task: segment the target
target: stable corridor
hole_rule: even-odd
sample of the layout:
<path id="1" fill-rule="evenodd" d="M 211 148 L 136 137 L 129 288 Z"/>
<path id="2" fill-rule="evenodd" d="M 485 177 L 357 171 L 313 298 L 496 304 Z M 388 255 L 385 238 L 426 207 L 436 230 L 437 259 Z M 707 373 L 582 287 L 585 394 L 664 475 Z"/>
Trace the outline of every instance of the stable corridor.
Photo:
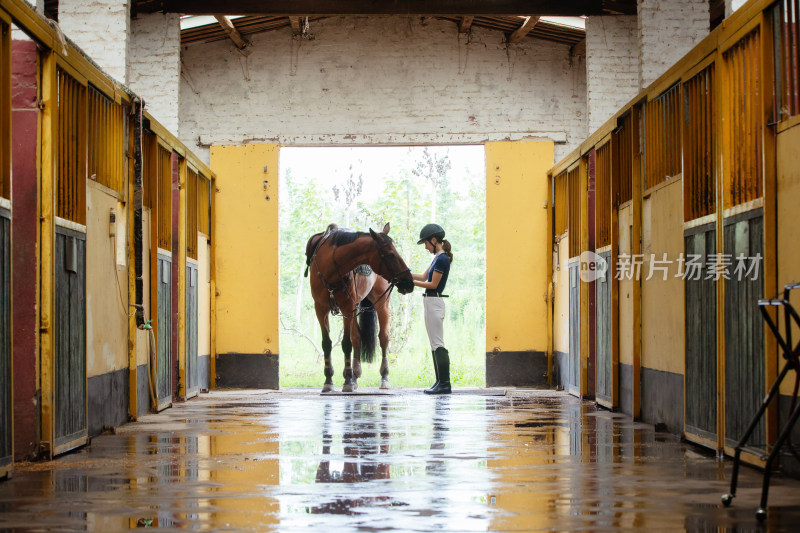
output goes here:
<path id="1" fill-rule="evenodd" d="M 320 395 L 317 389 L 291 389 L 280 391 L 217 390 L 95 437 L 87 447 L 50 462 L 16 464 L 12 479 L 0 484 L 0 529 L 20 531 L 111 531 L 147 527 L 207 531 L 301 531 L 319 527 L 332 531 L 375 531 L 578 530 L 609 531 L 630 529 L 683 530 L 740 530 L 789 531 L 800 522 L 800 481 L 775 476 L 772 485 L 768 520 L 760 527 L 754 516 L 760 494 L 761 476 L 755 468 L 743 467 L 738 495 L 731 508 L 722 508 L 719 496 L 727 491 L 731 464 L 675 437 L 557 391 L 488 389 L 460 389 L 450 396 L 429 397 L 416 390 Z"/>

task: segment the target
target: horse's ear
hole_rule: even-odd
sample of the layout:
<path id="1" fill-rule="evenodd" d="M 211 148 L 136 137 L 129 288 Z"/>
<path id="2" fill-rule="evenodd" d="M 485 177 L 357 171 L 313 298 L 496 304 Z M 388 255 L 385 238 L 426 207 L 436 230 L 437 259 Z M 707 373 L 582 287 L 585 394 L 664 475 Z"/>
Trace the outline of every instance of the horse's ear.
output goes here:
<path id="1" fill-rule="evenodd" d="M 387 222 L 384 227 L 382 231 L 383 233 L 388 235 L 390 231 L 390 224 Z"/>
<path id="2" fill-rule="evenodd" d="M 378 240 L 378 236 L 370 227 L 370 234 L 373 239 L 377 241 Z"/>

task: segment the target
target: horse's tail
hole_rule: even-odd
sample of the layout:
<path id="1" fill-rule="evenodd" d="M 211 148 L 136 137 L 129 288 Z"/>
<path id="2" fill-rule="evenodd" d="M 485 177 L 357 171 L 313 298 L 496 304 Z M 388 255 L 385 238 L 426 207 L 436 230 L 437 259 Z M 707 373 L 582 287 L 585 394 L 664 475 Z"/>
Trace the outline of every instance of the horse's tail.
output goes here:
<path id="1" fill-rule="evenodd" d="M 369 300 L 365 298 L 361 304 L 361 311 L 358 317 L 359 334 L 361 339 L 361 348 L 360 357 L 363 362 L 372 363 L 374 359 L 376 348 L 377 312 Z"/>

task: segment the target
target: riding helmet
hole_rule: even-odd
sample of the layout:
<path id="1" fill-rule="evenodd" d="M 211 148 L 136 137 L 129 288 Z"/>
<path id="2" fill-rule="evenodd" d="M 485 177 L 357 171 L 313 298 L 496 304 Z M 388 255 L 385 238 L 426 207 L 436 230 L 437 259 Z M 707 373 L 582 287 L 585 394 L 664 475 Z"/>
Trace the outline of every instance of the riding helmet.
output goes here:
<path id="1" fill-rule="evenodd" d="M 421 244 L 426 241 L 433 237 L 437 237 L 440 242 L 445 238 L 445 231 L 442 227 L 434 223 L 430 223 L 425 225 L 420 232 L 420 239 L 416 244 Z"/>

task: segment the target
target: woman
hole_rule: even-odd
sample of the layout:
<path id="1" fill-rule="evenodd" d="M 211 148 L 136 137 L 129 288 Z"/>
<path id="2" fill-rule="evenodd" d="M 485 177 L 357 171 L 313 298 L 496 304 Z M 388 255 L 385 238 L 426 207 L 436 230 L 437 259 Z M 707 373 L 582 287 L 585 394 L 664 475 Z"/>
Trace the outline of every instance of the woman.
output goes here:
<path id="1" fill-rule="evenodd" d="M 444 291 L 453 257 L 450 244 L 445 238 L 445 231 L 441 226 L 431 223 L 423 227 L 420 233 L 420 238 L 417 244 L 424 244 L 427 251 L 434 255 L 433 261 L 424 274 L 412 274 L 415 286 L 426 289 L 423 295 L 425 323 L 432 351 L 436 380 L 435 384 L 424 392 L 428 394 L 451 394 L 451 389 L 449 367 L 450 362 L 448 352 L 444 345 L 443 334 L 443 325 L 445 314 Z"/>

